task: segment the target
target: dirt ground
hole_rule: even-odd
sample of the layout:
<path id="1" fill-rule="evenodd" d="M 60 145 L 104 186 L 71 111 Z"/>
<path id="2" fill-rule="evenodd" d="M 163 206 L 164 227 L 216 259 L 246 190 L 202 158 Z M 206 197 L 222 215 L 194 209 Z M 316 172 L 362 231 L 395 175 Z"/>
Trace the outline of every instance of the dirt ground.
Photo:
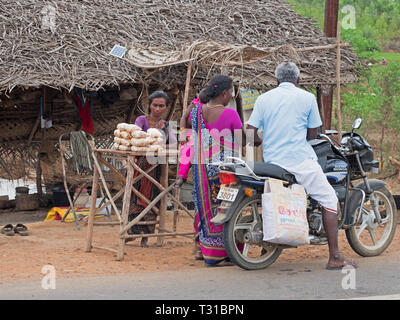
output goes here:
<path id="1" fill-rule="evenodd" d="M 56 270 L 57 277 L 64 278 L 90 276 L 105 274 L 111 274 L 136 273 L 153 271 L 184 270 L 196 268 L 205 268 L 203 261 L 195 261 L 192 253 L 193 243 L 191 239 L 182 237 L 172 238 L 165 238 L 163 247 L 158 247 L 156 238 L 149 238 L 149 248 L 141 248 L 139 239 L 126 245 L 126 256 L 123 262 L 116 261 L 116 253 L 94 248 L 90 253 L 85 252 L 85 248 L 87 228 L 83 225 L 80 231 L 76 229 L 75 223 L 62 223 L 58 221 L 26 223 L 30 232 L 29 236 L 23 237 L 18 235 L 10 236 L 0 235 L 0 284 L 18 280 L 34 280 L 43 278 L 42 269 L 44 265 L 53 265 Z M 284 250 L 279 258 L 279 262 L 288 262 L 314 260 L 320 260 L 322 269 L 328 256 L 328 246 L 313 246 L 309 245 L 294 249 Z M 93 244 L 98 246 L 117 248 L 119 226 L 94 226 Z M 340 248 L 346 256 L 356 259 L 362 264 L 362 258 L 353 252 L 347 242 L 344 232 L 340 231 Z M 399 258 L 400 252 L 400 230 L 397 231 L 394 241 L 384 255 Z M 178 231 L 192 231 L 192 219 L 186 215 L 179 217 Z M 172 221 L 172 216 L 170 212 L 168 221 Z M 43 213 L 32 213 L 41 217 Z M 103 217 L 95 220 L 100 222 Z"/>

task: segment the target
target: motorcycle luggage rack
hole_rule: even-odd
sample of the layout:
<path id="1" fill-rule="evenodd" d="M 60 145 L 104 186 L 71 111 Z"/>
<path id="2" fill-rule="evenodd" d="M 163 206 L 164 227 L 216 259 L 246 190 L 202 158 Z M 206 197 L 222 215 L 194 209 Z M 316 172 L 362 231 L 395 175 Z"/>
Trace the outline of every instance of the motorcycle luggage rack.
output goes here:
<path id="1" fill-rule="evenodd" d="M 228 157 L 226 158 L 227 160 L 231 159 L 238 162 L 234 163 L 236 162 L 227 163 L 229 162 L 219 162 L 211 163 L 211 165 L 219 166 L 224 165 L 237 165 L 237 164 L 241 165 L 246 168 L 249 172 L 248 176 L 249 175 L 255 179 L 260 181 L 264 181 L 269 178 L 267 177 L 263 177 L 257 176 L 247 163 L 243 160 L 239 158 L 235 157 Z M 244 174 L 236 173 L 237 175 L 242 176 L 247 176 Z"/>

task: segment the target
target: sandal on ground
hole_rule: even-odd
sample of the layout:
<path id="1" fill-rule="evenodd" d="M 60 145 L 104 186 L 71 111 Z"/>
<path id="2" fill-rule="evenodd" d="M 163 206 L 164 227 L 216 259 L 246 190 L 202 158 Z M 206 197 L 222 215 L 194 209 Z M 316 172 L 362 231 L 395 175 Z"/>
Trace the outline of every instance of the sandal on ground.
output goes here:
<path id="1" fill-rule="evenodd" d="M 25 225 L 21 224 L 17 224 L 14 229 L 14 231 L 15 233 L 20 235 L 23 236 L 27 236 L 29 235 L 28 230 L 28 229 Z"/>
<path id="2" fill-rule="evenodd" d="M 354 260 L 345 258 L 343 256 L 343 260 L 341 264 L 342 265 L 334 266 L 327 264 L 326 267 L 327 270 L 340 270 L 345 267 L 348 266 L 350 266 L 354 268 L 358 268 L 358 265 Z M 341 255 L 340 257 L 342 257 Z"/>
<path id="3" fill-rule="evenodd" d="M 15 233 L 14 228 L 12 224 L 8 224 L 6 225 L 1 229 L 1 233 L 8 236 L 12 236 L 16 234 Z"/>

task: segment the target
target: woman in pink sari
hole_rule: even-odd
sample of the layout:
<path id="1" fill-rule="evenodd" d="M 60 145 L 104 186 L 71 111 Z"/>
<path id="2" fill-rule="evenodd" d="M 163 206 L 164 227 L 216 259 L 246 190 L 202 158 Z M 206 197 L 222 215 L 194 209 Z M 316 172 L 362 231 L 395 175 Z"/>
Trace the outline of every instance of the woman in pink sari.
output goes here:
<path id="1" fill-rule="evenodd" d="M 192 127 L 193 151 L 192 165 L 193 179 L 193 200 L 195 204 L 196 223 L 195 228 L 200 249 L 206 265 L 211 266 L 221 265 L 228 260 L 223 241 L 223 225 L 216 226 L 210 221 L 217 213 L 217 209 L 221 201 L 217 197 L 220 187 L 218 174 L 219 168 L 211 163 L 223 161 L 230 156 L 238 156 L 239 146 L 235 144 L 234 131 L 242 129 L 242 123 L 238 114 L 235 110 L 226 108 L 232 98 L 233 87 L 232 78 L 222 75 L 218 75 L 211 80 L 207 88 L 203 89 L 200 94 L 201 103 L 197 103 L 183 115 L 183 120 L 186 120 L 186 127 Z"/>

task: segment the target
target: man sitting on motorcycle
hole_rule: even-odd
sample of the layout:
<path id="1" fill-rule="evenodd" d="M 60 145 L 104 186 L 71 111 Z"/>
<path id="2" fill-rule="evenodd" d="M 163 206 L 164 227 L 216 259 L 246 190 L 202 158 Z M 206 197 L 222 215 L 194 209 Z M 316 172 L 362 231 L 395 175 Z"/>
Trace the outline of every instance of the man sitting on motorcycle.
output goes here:
<path id="1" fill-rule="evenodd" d="M 337 207 L 338 201 L 335 191 L 329 183 L 321 167 L 317 161 L 317 157 L 313 149 L 307 141 L 316 138 L 319 128 L 322 124 L 316 99 L 313 94 L 298 88 L 300 72 L 297 66 L 291 62 L 284 62 L 277 67 L 275 73 L 278 83 L 278 87 L 263 94 L 257 99 L 251 116 L 247 123 L 247 129 L 254 131 L 255 145 L 262 144 L 264 161 L 281 166 L 295 176 L 298 183 L 303 186 L 308 194 L 314 199 L 319 202 L 322 207 L 323 224 L 326 231 L 329 249 L 328 269 L 339 269 L 346 265 L 357 267 L 356 262 L 341 255 L 338 248 L 338 234 Z M 262 140 L 257 136 L 257 131 L 261 126 L 263 130 Z"/>

